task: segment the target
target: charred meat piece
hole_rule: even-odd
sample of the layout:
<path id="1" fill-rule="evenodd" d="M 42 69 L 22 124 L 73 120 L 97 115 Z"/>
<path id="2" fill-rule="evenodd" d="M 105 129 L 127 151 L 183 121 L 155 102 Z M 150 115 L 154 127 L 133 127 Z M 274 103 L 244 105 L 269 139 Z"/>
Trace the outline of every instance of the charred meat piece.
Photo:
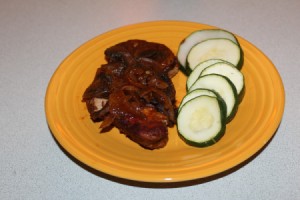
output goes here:
<path id="1" fill-rule="evenodd" d="M 176 57 L 165 45 L 139 40 L 128 40 L 130 41 L 120 43 L 107 49 L 105 52 L 107 63 L 102 65 L 97 71 L 93 81 L 83 94 L 82 102 L 85 102 L 93 122 L 102 121 L 100 128 L 103 130 L 113 127 L 117 127 L 120 131 L 133 141 L 139 144 L 146 149 L 155 149 L 164 147 L 168 140 L 168 127 L 172 127 L 176 123 L 175 89 L 171 79 L 177 72 L 178 66 Z"/>
<path id="2" fill-rule="evenodd" d="M 156 63 L 159 67 L 160 72 L 168 74 L 170 78 L 176 75 L 178 71 L 178 62 L 172 51 L 166 46 L 162 44 L 152 42 L 148 42 L 143 40 L 128 40 L 130 41 L 123 42 L 106 49 L 105 54 L 106 58 L 108 62 L 120 62 L 125 63 L 129 65 L 141 59 L 149 59 L 147 60 L 153 63 L 151 64 Z"/>

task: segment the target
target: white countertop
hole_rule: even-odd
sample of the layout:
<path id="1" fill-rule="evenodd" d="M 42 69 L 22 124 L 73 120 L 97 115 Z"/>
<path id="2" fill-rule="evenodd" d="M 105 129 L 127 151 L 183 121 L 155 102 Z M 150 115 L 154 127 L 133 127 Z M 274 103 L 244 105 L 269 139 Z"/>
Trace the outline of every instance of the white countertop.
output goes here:
<path id="1" fill-rule="evenodd" d="M 300 0 L 283 1 L 279 0 L 225 0 L 221 1 L 213 0 L 160 1 L 156 0 L 147 1 L 117 0 L 106 1 L 97 0 L 79 1 L 55 0 L 49 1 L 31 0 L 23 1 L 14 0 L 6 1 L 2 0 L 0 4 L 0 123 L 1 130 L 0 139 L 0 199 L 158 199 L 207 199 L 211 200 L 254 199 L 282 199 L 293 200 L 300 199 L 300 103 L 300 83 L 299 79 L 300 69 L 299 61 L 300 43 Z M 218 178 L 194 181 L 182 184 L 159 185 L 143 184 L 113 178 L 86 169 L 64 153 L 55 141 L 47 125 L 44 109 L 44 98 L 49 79 L 62 60 L 81 44 L 100 34 L 125 25 L 154 20 L 184 20 L 213 25 L 233 32 L 248 40 L 265 53 L 272 61 L 281 75 L 286 93 L 285 111 L 280 126 L 270 143 L 253 159 L 238 169 Z"/>

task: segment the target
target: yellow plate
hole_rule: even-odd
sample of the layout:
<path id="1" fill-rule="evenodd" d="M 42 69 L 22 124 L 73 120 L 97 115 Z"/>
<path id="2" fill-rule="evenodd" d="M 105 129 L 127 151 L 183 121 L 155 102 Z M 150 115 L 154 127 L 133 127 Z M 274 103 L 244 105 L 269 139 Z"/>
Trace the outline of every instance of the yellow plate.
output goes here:
<path id="1" fill-rule="evenodd" d="M 241 37 L 237 37 L 244 51 L 244 64 L 242 71 L 245 77 L 246 92 L 235 117 L 227 126 L 225 136 L 215 145 L 205 148 L 199 148 L 188 146 L 179 138 L 176 128 L 169 129 L 169 142 L 165 148 L 152 151 L 144 149 L 127 138 L 116 129 L 106 133 L 99 134 L 99 123 L 93 123 L 90 119 L 85 104 L 80 101 L 84 91 L 93 80 L 96 70 L 100 65 L 105 63 L 103 50 L 117 43 L 131 39 L 142 39 L 165 44 L 176 53 L 181 40 L 193 31 L 203 29 L 216 28 L 211 26 L 197 23 L 177 21 L 157 21 L 131 25 L 119 28 L 103 34 L 92 39 L 81 46 L 68 56 L 60 65 L 52 77 L 46 92 L 45 107 L 46 115 L 49 126 L 54 136 L 64 149 L 80 161 L 97 170 L 114 176 L 132 180 L 151 182 L 176 182 L 202 178 L 222 172 L 235 166 L 249 158 L 262 148 L 271 138 L 279 125 L 283 114 L 285 97 L 283 85 L 279 74 L 269 59 L 253 45 Z M 177 98 L 179 102 L 185 94 L 185 87 L 186 77 L 180 73 L 173 78 L 177 93 Z"/>

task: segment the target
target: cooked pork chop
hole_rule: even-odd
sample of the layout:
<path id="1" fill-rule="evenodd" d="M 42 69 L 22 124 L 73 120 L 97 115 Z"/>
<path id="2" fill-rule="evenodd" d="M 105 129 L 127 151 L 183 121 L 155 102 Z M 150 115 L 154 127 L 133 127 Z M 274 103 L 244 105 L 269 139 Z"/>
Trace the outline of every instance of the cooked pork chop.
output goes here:
<path id="1" fill-rule="evenodd" d="M 102 121 L 100 128 L 103 130 L 113 127 L 117 127 L 120 131 L 132 140 L 147 149 L 157 149 L 165 146 L 168 140 L 168 127 L 172 127 L 176 123 L 175 89 L 171 79 L 178 72 L 178 65 L 176 57 L 165 45 L 141 40 L 129 40 L 108 48 L 105 52 L 107 63 L 102 65 L 97 71 L 93 81 L 83 94 L 83 100 L 86 104 L 92 120 L 95 121 Z"/>

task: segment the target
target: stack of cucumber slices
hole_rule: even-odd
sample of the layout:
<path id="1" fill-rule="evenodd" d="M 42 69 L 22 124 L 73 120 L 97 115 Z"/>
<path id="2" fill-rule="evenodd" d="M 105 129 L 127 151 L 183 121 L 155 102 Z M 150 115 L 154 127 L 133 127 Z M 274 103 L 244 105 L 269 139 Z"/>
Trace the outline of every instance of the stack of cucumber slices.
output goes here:
<path id="1" fill-rule="evenodd" d="M 243 64 L 243 52 L 236 37 L 231 33 L 227 31 L 219 29 L 209 29 L 196 31 L 186 37 L 180 45 L 177 56 L 183 72 L 188 76 L 186 84 L 187 93 L 181 102 L 178 109 L 177 126 L 180 136 L 190 145 L 201 147 L 205 147 L 214 144 L 221 139 L 225 132 L 226 124 L 232 120 L 236 112 L 243 95 L 244 87 L 244 76 L 240 70 Z"/>

